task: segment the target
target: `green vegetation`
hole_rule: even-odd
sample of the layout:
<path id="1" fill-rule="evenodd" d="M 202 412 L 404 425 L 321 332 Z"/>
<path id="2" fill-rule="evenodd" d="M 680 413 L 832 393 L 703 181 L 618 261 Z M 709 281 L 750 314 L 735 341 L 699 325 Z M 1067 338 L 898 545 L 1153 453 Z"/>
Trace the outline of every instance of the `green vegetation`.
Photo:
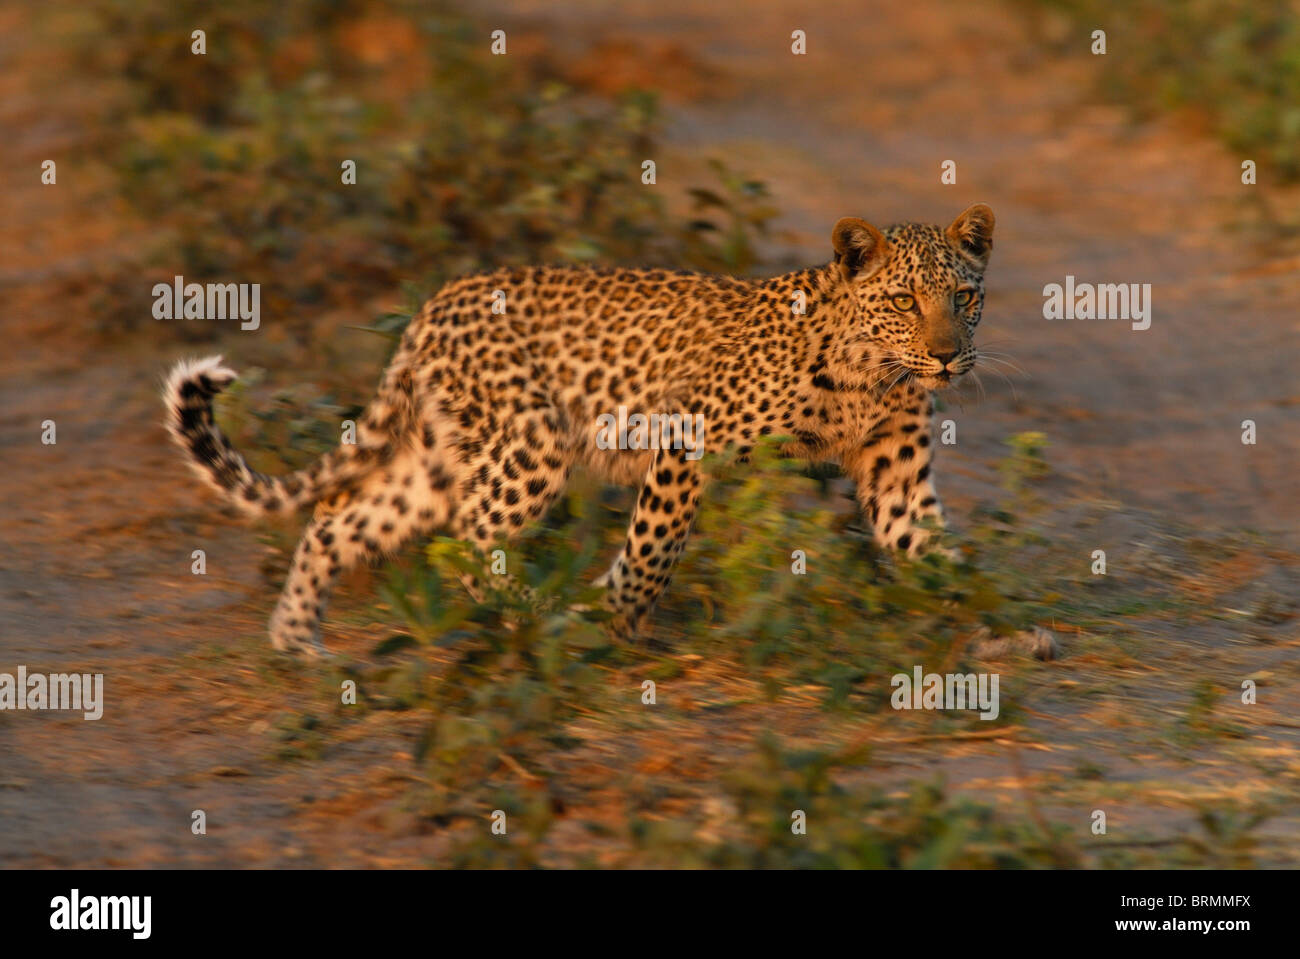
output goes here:
<path id="1" fill-rule="evenodd" d="M 1290 0 L 1226 3 L 1221 0 L 1132 0 L 1121 5 L 1101 0 L 1020 0 L 1030 10 L 1063 12 L 1076 29 L 1067 40 L 1053 30 L 1060 49 L 1087 50 L 1083 40 L 1096 28 L 1107 32 L 1107 56 L 1099 79 L 1106 94 L 1144 114 L 1174 108 L 1200 112 L 1226 143 L 1248 157 L 1273 166 L 1280 177 L 1291 180 L 1300 177 L 1300 103 L 1295 95 L 1300 86 L 1300 21 Z"/>
<path id="2" fill-rule="evenodd" d="M 447 279 L 476 269 L 518 263 L 577 262 L 682 266 L 739 272 L 756 264 L 756 241 L 774 214 L 764 186 L 713 162 L 717 182 L 689 190 L 690 208 L 680 217 L 670 214 L 665 187 L 642 183 L 642 163 L 656 157 L 657 104 L 652 94 L 630 89 L 614 101 L 596 100 L 554 79 L 524 52 L 496 58 L 489 51 L 489 31 L 454 14 L 399 0 L 273 4 L 236 0 L 217 7 L 195 0 L 164 4 L 100 0 L 100 23 L 122 41 L 103 45 L 86 36 L 90 69 L 127 80 L 101 148 L 118 173 L 122 194 L 140 217 L 157 226 L 157 243 L 149 262 L 169 278 L 177 270 L 195 278 L 236 276 L 262 284 L 262 308 L 305 338 L 304 312 L 325 305 L 345 305 L 407 285 L 414 304 Z M 188 37 L 197 23 L 207 31 L 207 54 L 192 56 Z M 119 319 L 142 315 L 138 296 L 122 301 Z M 347 160 L 355 164 L 355 185 L 342 182 Z M 378 325 L 389 332 L 404 322 L 398 313 Z"/>
<path id="3" fill-rule="evenodd" d="M 581 817 L 593 847 L 614 844 L 617 863 L 711 867 L 1073 867 L 1106 861 L 1149 863 L 1169 850 L 1092 845 L 1077 822 L 1071 827 L 1042 813 L 1009 817 L 987 804 L 950 796 L 942 780 L 914 781 L 902 795 L 870 785 L 874 742 L 912 727 L 890 705 L 890 676 L 919 664 L 937 671 L 972 672 L 991 668 L 970 655 L 968 640 L 984 624 L 1000 634 L 1071 615 L 1065 596 L 1078 593 L 1082 577 L 1034 548 L 1038 537 L 1014 517 L 1036 512 L 1034 485 L 1044 472 L 1041 434 L 1011 440 L 1006 499 L 961 537 L 970 561 L 898 561 L 876 554 L 832 479 L 777 456 L 775 443 L 761 444 L 748 465 L 713 463 L 715 473 L 690 550 L 643 641 L 630 645 L 611 639 L 601 627 L 602 613 L 573 611 L 596 603 L 590 583 L 620 544 L 626 517 L 614 492 L 578 484 L 540 527 L 506 550 L 508 572 L 533 593 L 502 585 L 479 604 L 456 581 L 483 566 L 456 542 L 443 539 L 381 573 L 382 618 L 404 620 L 407 629 L 373 646 L 368 664 L 348 664 L 335 674 L 358 681 L 361 706 L 330 718 L 343 725 L 374 710 L 398 712 L 415 723 L 420 782 L 410 796 L 418 815 L 453 831 L 453 865 L 546 865 L 557 861 L 557 829 L 595 786 L 570 773 L 599 744 L 653 741 L 676 730 L 745 716 L 760 732 L 721 763 L 706 819 L 663 817 L 661 808 L 697 796 L 691 784 L 651 776 L 620 779 L 633 805 L 615 827 Z M 994 666 L 1003 677 L 1001 715 L 991 724 L 966 713 L 928 713 L 920 729 L 937 740 L 1023 730 L 1020 696 L 1033 661 L 1014 658 Z M 835 743 L 805 741 L 757 715 L 787 716 L 797 700 L 840 727 Z M 1090 598 L 1088 616 L 1102 621 L 1154 607 L 1147 597 L 1119 591 Z M 293 715 L 284 721 L 298 758 L 311 757 L 320 735 L 314 721 Z M 1218 861 L 1223 852 L 1212 835 L 1176 845 L 1181 863 Z M 733 663 L 728 675 L 703 684 L 691 671 L 693 661 Z M 498 808 L 511 820 L 509 843 L 491 835 L 484 822 Z M 804 836 L 790 831 L 795 809 L 816 825 Z M 1232 837 L 1233 855 L 1246 856 L 1250 846 L 1245 835 Z M 642 701 L 645 680 L 656 682 L 657 705 Z M 792 550 L 806 554 L 807 573 L 794 572 Z M 1098 769 L 1085 766 L 1077 775 L 1087 781 L 1105 780 Z M 696 708 L 687 715 L 678 704 L 688 688 Z M 1204 722 L 1189 713 L 1194 734 Z"/>

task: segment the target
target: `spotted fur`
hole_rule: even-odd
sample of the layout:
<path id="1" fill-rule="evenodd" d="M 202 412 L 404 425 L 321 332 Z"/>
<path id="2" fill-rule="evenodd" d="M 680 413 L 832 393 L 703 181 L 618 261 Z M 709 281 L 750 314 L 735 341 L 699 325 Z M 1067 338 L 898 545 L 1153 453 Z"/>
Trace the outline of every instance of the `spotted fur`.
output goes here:
<path id="1" fill-rule="evenodd" d="M 633 412 L 704 415 L 703 450 L 748 449 L 763 435 L 792 436 L 786 452 L 813 460 L 838 462 L 857 485 L 859 501 L 880 543 L 916 555 L 943 519 L 932 476 L 931 391 L 947 386 L 977 362 L 972 336 L 980 318 L 994 221 L 990 208 L 976 204 L 946 229 L 907 222 L 881 231 L 859 218 L 842 218 L 832 230 L 833 261 L 823 266 L 756 281 L 664 270 L 513 268 L 467 277 L 444 286 L 411 322 L 351 445 L 342 445 L 305 470 L 275 479 L 254 472 L 213 422 L 212 399 L 235 376 L 217 358 L 177 364 L 164 388 L 169 430 L 205 482 L 250 515 L 284 513 L 315 502 L 316 512 L 299 544 L 269 629 L 276 648 L 321 653 L 318 626 L 338 574 L 360 561 L 377 559 L 416 535 L 443 528 L 485 553 L 543 516 L 580 465 L 614 482 L 641 484 L 625 546 L 602 579 L 615 630 L 631 636 L 665 588 L 694 521 L 704 480 L 696 450 L 600 449 L 597 420 L 622 406 Z M 794 312 L 798 292 L 805 299 L 803 314 Z M 505 313 L 492 309 L 503 292 Z"/>

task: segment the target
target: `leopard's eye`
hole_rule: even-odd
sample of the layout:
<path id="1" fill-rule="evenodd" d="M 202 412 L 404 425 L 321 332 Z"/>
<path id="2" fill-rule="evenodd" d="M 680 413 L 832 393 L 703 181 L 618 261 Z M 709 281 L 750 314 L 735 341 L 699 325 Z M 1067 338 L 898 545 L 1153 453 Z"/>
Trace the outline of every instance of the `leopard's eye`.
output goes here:
<path id="1" fill-rule="evenodd" d="M 900 312 L 910 312 L 914 307 L 916 302 L 914 296 L 907 294 L 898 294 L 891 297 L 891 302 L 894 308 Z"/>
<path id="2" fill-rule="evenodd" d="M 975 291 L 970 289 L 963 289 L 957 291 L 954 298 L 955 304 L 960 307 L 964 307 L 970 304 L 975 299 Z"/>

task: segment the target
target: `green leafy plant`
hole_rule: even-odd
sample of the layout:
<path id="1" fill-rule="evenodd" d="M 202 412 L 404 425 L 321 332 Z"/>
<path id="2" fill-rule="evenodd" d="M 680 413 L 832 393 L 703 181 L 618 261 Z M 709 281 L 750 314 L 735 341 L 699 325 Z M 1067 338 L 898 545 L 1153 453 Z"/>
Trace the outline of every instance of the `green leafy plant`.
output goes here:
<path id="1" fill-rule="evenodd" d="M 518 56 L 504 72 L 475 25 L 461 16 L 395 0 L 277 5 L 234 0 L 217 11 L 193 0 L 171 4 L 101 1 L 95 9 L 120 42 L 87 52 L 95 69 L 123 76 L 128 86 L 101 150 L 117 170 L 122 194 L 139 215 L 155 225 L 159 240 L 153 258 L 161 277 L 181 271 L 196 279 L 236 275 L 261 283 L 263 312 L 304 341 L 311 335 L 310 310 L 323 305 L 353 305 L 406 281 L 416 303 L 448 279 L 484 267 L 553 262 L 651 265 L 744 272 L 758 262 L 757 243 L 775 212 L 764 185 L 711 161 L 718 184 L 695 188 L 693 217 L 683 222 L 669 213 L 664 188 L 641 183 L 641 163 L 656 154 L 658 110 L 653 94 L 632 89 L 611 100 L 591 97 L 548 76 L 546 65 Z M 203 23 L 210 37 L 208 54 L 193 57 L 184 43 L 195 23 Z M 384 333 L 400 332 L 406 312 L 385 315 L 373 328 Z M 398 59 L 375 58 L 365 37 Z M 345 163 L 355 166 L 355 183 L 344 183 Z"/>
<path id="2" fill-rule="evenodd" d="M 1293 92 L 1300 87 L 1300 23 L 1293 5 L 1283 0 L 1239 4 L 1200 0 L 1134 0 L 1119 7 L 1104 0 L 1022 0 L 1022 5 L 1035 13 L 1054 12 L 1087 31 L 1106 28 L 1110 47 L 1106 70 L 1100 72 L 1106 93 L 1143 115 L 1170 108 L 1193 110 L 1205 116 L 1227 145 L 1271 163 L 1283 179 L 1300 178 L 1300 107 Z M 1070 30 L 1071 43 L 1076 45 L 1079 34 Z"/>

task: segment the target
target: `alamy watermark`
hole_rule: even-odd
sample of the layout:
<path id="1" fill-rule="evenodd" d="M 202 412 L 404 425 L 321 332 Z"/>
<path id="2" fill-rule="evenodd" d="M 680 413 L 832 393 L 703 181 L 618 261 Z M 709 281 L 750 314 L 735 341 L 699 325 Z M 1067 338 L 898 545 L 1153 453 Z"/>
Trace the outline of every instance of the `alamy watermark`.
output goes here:
<path id="1" fill-rule="evenodd" d="M 155 299 L 151 315 L 156 319 L 241 319 L 240 328 L 248 332 L 260 327 L 260 284 L 212 283 L 185 283 L 182 276 L 175 275 L 172 283 L 156 283 L 151 292 Z"/>
<path id="2" fill-rule="evenodd" d="M 979 709 L 981 720 L 994 720 L 999 714 L 999 676 L 995 673 L 946 674 L 924 673 L 922 666 L 916 665 L 912 674 L 898 673 L 891 678 L 891 686 L 895 687 L 890 704 L 897 710 L 909 709 L 952 710 Z"/>
<path id="3" fill-rule="evenodd" d="M 1064 284 L 1050 283 L 1043 287 L 1044 302 L 1043 315 L 1045 319 L 1106 319 L 1131 320 L 1132 330 L 1147 330 L 1151 324 L 1151 284 L 1104 284 L 1076 283 L 1074 275 L 1067 275 Z"/>
<path id="4" fill-rule="evenodd" d="M 132 932 L 133 938 L 141 941 L 151 937 L 151 896 L 82 896 L 79 889 L 73 888 L 68 896 L 54 897 L 50 903 L 51 911 L 50 928 L 57 931 L 97 930 L 104 931 L 122 930 Z"/>
<path id="5" fill-rule="evenodd" d="M 621 405 L 617 409 L 617 414 L 603 413 L 597 417 L 598 430 L 596 438 L 597 447 L 602 450 L 658 450 L 662 449 L 685 450 L 687 460 L 698 460 L 703 454 L 704 414 L 629 413 L 627 406 Z"/>
<path id="6" fill-rule="evenodd" d="M 103 714 L 103 674 L 56 673 L 52 674 L 28 673 L 26 666 L 19 666 L 16 675 L 0 671 L 0 710 L 61 710 L 82 711 L 86 721 L 99 720 Z"/>

